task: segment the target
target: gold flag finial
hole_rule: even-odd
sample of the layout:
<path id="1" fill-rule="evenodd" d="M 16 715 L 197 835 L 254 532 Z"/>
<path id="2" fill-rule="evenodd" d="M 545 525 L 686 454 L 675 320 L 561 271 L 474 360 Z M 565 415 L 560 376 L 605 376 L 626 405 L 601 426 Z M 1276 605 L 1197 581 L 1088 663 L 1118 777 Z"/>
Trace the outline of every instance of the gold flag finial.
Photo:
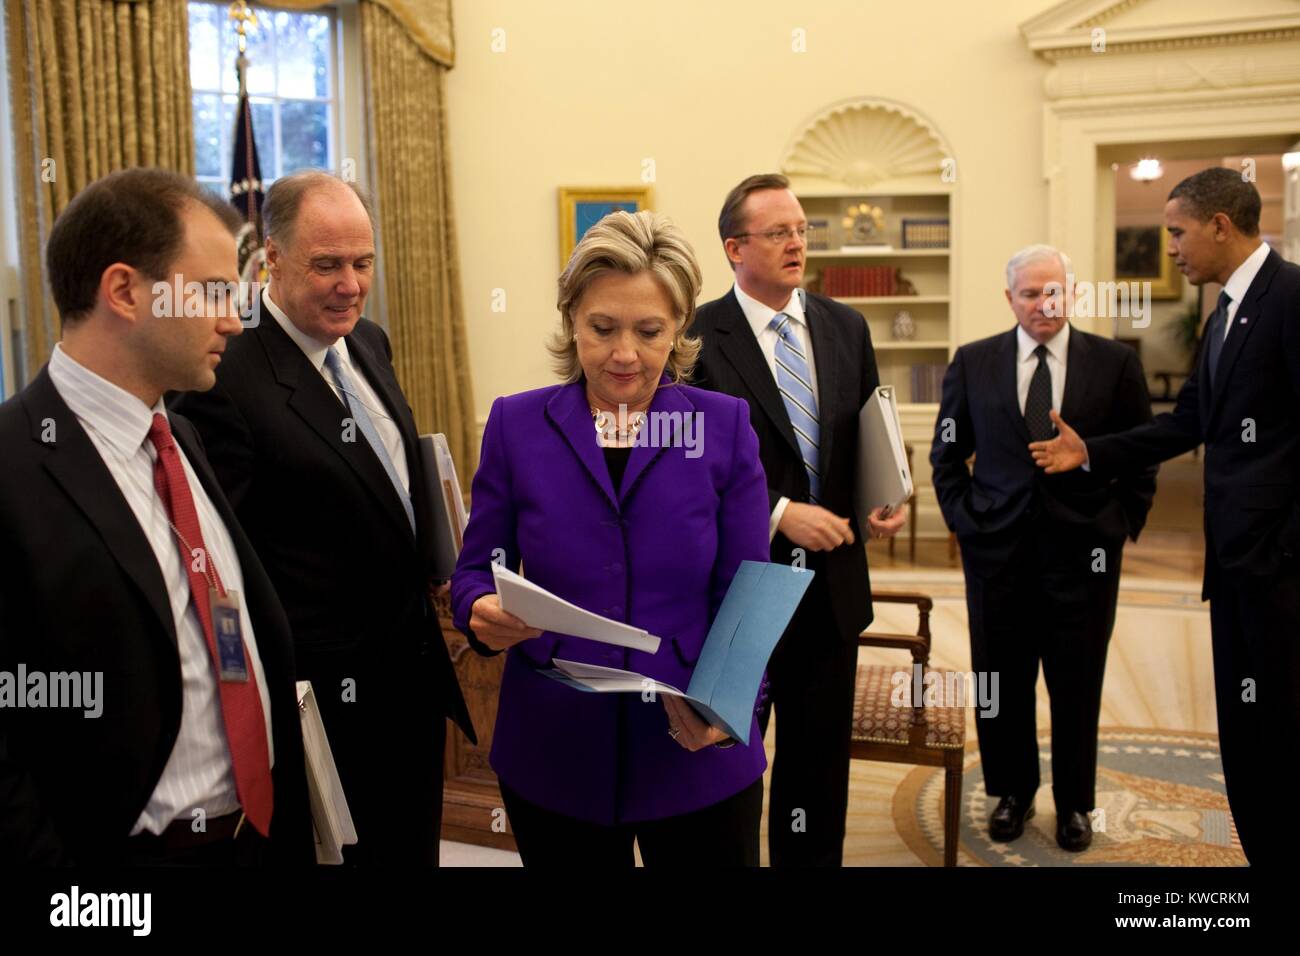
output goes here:
<path id="1" fill-rule="evenodd" d="M 236 68 L 240 97 L 246 93 L 246 70 L 248 62 L 246 55 L 246 29 L 251 26 L 256 29 L 258 25 L 257 15 L 244 0 L 235 0 L 229 7 L 228 18 L 235 23 L 238 36 L 238 55 L 236 63 Z"/>
<path id="2" fill-rule="evenodd" d="M 244 0 L 235 0 L 229 7 L 228 18 L 235 23 L 239 39 L 239 52 L 242 57 L 246 52 L 246 29 L 250 26 L 254 28 L 258 26 L 257 15 Z"/>

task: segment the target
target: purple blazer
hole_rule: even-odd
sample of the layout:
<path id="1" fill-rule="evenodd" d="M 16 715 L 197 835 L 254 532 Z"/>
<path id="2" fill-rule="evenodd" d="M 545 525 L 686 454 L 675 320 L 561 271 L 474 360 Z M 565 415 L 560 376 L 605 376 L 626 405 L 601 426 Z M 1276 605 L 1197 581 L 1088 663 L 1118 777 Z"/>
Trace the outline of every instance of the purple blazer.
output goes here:
<path id="1" fill-rule="evenodd" d="M 496 399 L 486 424 L 479 467 L 473 481 L 471 514 L 451 591 L 455 626 L 472 638 L 468 625 L 473 601 L 495 590 L 490 565 L 499 548 L 509 569 L 523 568 L 528 579 L 582 608 L 644 628 L 663 640 L 655 655 L 548 632 L 510 648 L 502 680 L 490 762 L 500 779 L 529 801 L 553 811 L 603 825 L 658 819 L 698 810 L 738 793 L 761 776 L 767 763 L 755 718 L 749 744 L 690 752 L 671 739 L 662 700 L 644 702 L 638 694 L 587 694 L 534 672 L 556 657 L 636 671 L 684 690 L 725 592 L 742 560 L 769 561 L 767 489 L 745 401 L 684 385 L 660 384 L 648 411 L 701 415 L 698 448 L 640 446 L 631 452 L 619 495 L 612 486 L 581 381 Z"/>

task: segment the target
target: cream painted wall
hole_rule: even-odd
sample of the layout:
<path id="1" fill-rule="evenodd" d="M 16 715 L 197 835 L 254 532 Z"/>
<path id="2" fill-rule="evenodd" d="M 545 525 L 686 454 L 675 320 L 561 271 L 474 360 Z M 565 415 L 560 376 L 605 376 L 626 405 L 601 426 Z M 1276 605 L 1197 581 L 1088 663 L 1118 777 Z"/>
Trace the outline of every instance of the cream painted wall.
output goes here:
<path id="1" fill-rule="evenodd" d="M 809 0 L 801 10 L 767 0 L 661 0 L 651 3 L 616 0 L 460 0 L 455 13 L 457 63 L 448 80 L 454 194 L 477 415 L 481 424 L 495 396 L 552 383 L 542 342 L 555 323 L 555 282 L 558 271 L 557 187 L 638 184 L 644 158 L 656 161 L 655 206 L 683 227 L 700 255 L 705 277 L 703 301 L 724 293 L 731 278 L 716 235 L 717 212 L 728 189 L 747 174 L 774 169 L 788 141 L 806 121 L 839 99 L 878 95 L 902 102 L 928 117 L 951 144 L 958 166 L 958 269 L 952 294 L 960 300 L 958 343 L 1000 331 L 1012 321 L 1002 293 L 1004 263 L 1013 250 L 1044 238 L 1047 219 L 1042 163 L 1042 80 L 1046 67 L 1027 51 L 1017 26 L 1052 4 L 1049 0 L 1002 0 L 995 4 L 946 0 L 918 5 Z M 807 53 L 792 53 L 792 30 L 806 30 Z M 506 290 L 506 312 L 492 312 L 493 289 Z M 492 52 L 493 30 L 504 30 L 505 51 Z"/>

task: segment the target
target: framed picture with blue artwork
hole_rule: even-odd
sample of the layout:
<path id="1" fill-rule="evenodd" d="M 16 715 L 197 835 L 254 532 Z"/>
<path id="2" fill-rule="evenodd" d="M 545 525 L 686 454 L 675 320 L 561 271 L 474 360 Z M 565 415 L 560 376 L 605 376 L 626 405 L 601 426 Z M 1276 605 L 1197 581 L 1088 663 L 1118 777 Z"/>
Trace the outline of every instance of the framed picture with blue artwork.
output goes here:
<path id="1" fill-rule="evenodd" d="M 635 212 L 651 208 L 652 200 L 652 187 L 610 187 L 598 188 L 576 187 L 559 187 L 560 265 L 564 269 L 575 246 L 589 228 L 609 213 L 620 210 Z"/>

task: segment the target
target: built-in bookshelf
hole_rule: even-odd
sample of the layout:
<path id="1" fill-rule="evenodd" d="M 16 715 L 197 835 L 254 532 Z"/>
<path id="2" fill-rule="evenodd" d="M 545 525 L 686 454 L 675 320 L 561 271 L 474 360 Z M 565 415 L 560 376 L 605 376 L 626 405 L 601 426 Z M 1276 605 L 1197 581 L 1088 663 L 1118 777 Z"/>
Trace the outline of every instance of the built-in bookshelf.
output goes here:
<path id="1" fill-rule="evenodd" d="M 902 102 L 876 97 L 863 97 L 830 103 L 803 121 L 793 133 L 777 165 L 800 200 L 810 224 L 805 285 L 821 293 L 830 268 L 832 297 L 863 315 L 870 331 L 881 382 L 895 388 L 904 440 L 912 450 L 912 471 L 916 497 L 912 518 L 919 537 L 948 538 L 933 489 L 929 459 L 938 414 L 939 384 L 958 340 L 961 321 L 956 278 L 960 265 L 958 160 L 948 140 L 927 117 Z M 906 336 L 894 334 L 894 318 L 902 310 L 911 316 Z"/>
<path id="2" fill-rule="evenodd" d="M 801 191 L 798 195 L 810 224 L 805 284 L 810 291 L 826 294 L 862 313 L 870 329 L 882 384 L 893 386 L 903 405 L 918 413 L 939 402 L 938 387 L 954 346 L 951 292 L 954 287 L 952 257 L 954 239 L 951 194 L 946 188 L 905 192 L 857 192 Z M 902 310 L 911 316 L 907 335 L 895 334 L 895 317 Z"/>

